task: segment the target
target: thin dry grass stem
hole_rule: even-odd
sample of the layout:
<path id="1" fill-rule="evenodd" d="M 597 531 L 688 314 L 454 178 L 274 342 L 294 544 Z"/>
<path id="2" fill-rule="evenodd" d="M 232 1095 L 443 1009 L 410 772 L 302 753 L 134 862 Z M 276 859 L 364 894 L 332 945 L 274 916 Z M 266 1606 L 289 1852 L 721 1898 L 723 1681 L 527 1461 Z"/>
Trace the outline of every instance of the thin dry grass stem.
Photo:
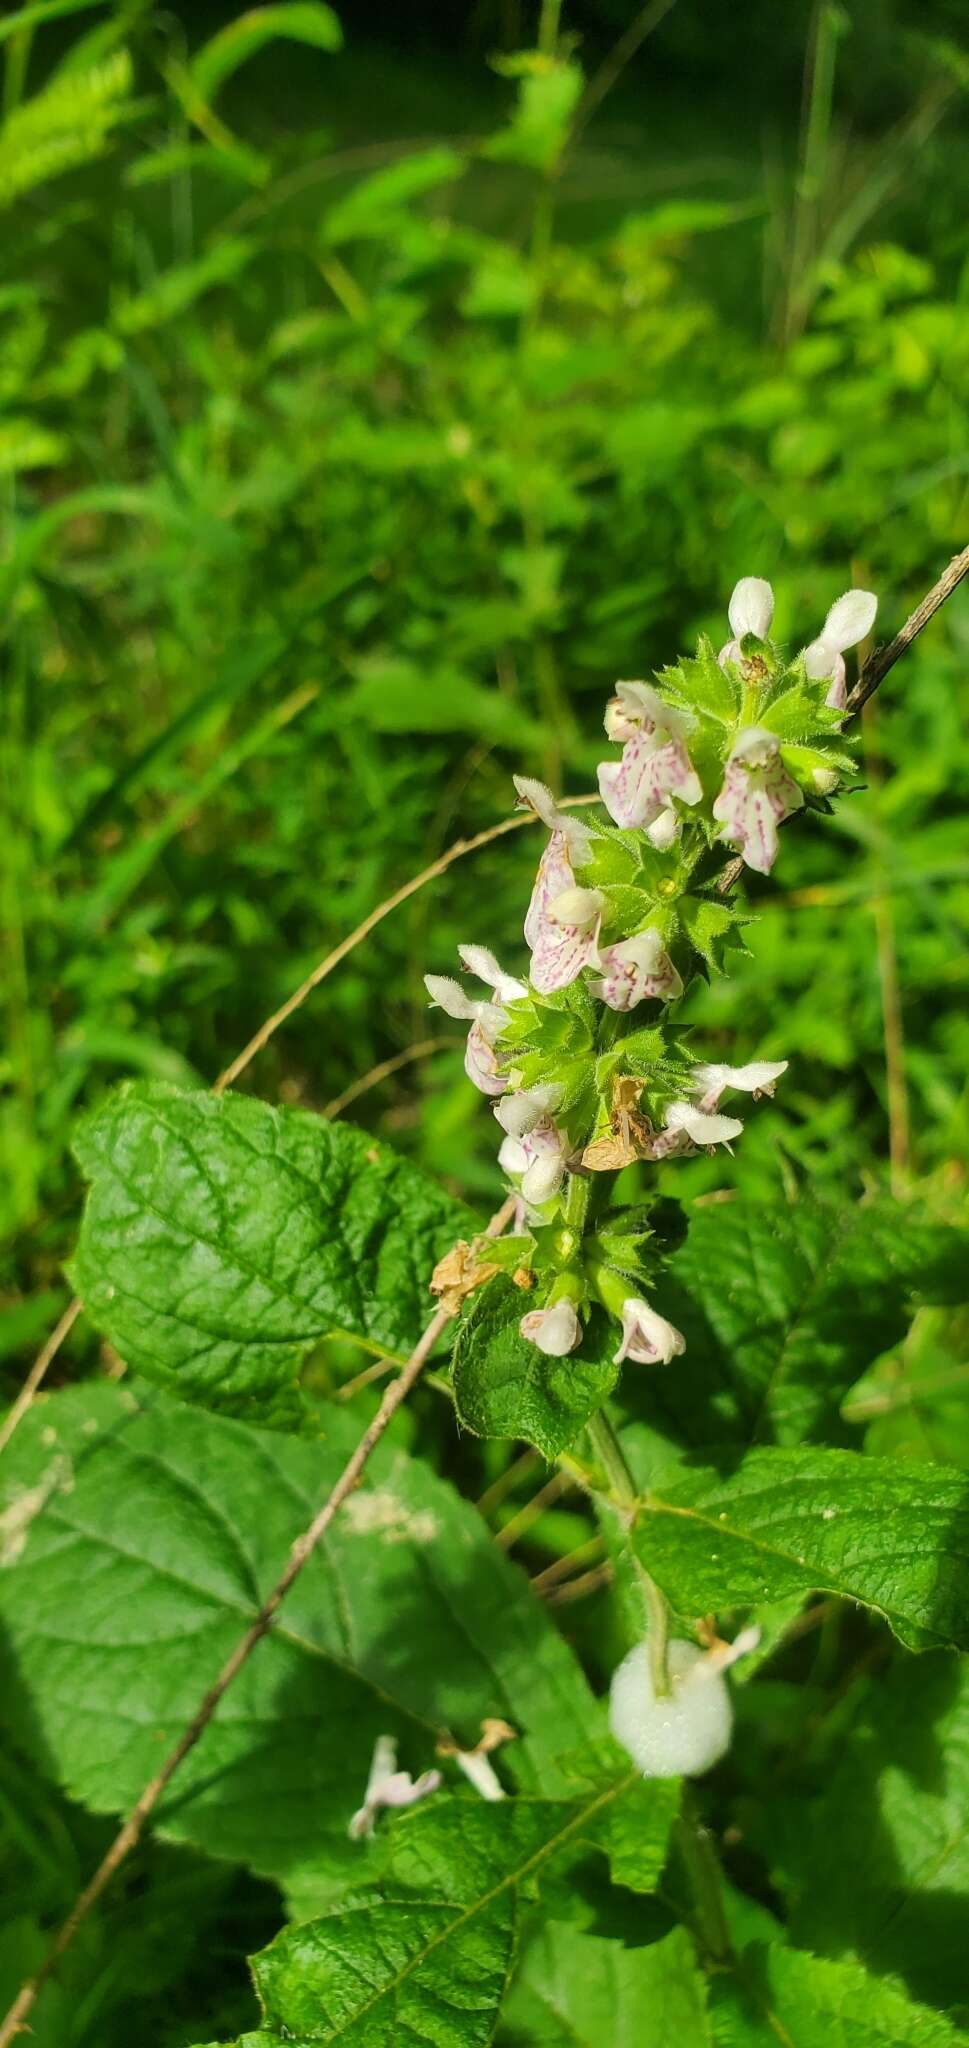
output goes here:
<path id="1" fill-rule="evenodd" d="M 0 1453 L 4 1449 L 30 1405 L 48 1370 L 81 1312 L 83 1304 L 76 1296 L 68 1305 L 33 1364 L 23 1385 L 0 1428 Z"/>
<path id="2" fill-rule="evenodd" d="M 441 875 L 458 860 L 518 829 L 539 822 L 532 811 L 521 811 L 467 840 L 459 839 L 439 857 L 380 904 L 343 940 L 321 960 L 301 984 L 263 1024 L 214 1084 L 214 1092 L 220 1094 L 233 1085 L 278 1030 L 322 982 L 384 919 L 427 884 Z M 601 802 L 598 794 L 560 799 L 560 808 L 569 808 Z"/>
<path id="3" fill-rule="evenodd" d="M 61 1927 L 36 1975 L 23 1984 L 0 2027 L 0 2048 L 8 2048 L 23 2027 L 39 1993 L 116 1872 L 139 1841 L 147 1821 L 182 1762 L 199 1741 L 228 1689 L 270 1627 L 281 1605 L 341 1507 L 358 1484 L 370 1456 L 421 1373 L 432 1348 L 449 1320 L 446 1310 L 437 1310 L 397 1378 L 385 1391 L 380 1407 L 365 1431 L 322 1507 L 293 1545 L 284 1570 L 254 1618 L 241 1636 L 163 1765 L 147 1785 Z M 510 1195 L 491 1219 L 483 1236 L 499 1236 L 513 1214 L 516 1198 Z"/>
<path id="4" fill-rule="evenodd" d="M 365 1075 L 352 1083 L 339 1095 L 331 1099 L 323 1108 L 322 1115 L 329 1119 L 336 1119 L 354 1102 L 367 1092 L 408 1065 L 431 1056 L 437 1051 L 452 1048 L 461 1049 L 463 1042 L 453 1037 L 439 1036 L 413 1044 L 397 1054 L 377 1064 Z"/>
<path id="5" fill-rule="evenodd" d="M 375 1360 L 353 1377 L 334 1389 L 331 1398 L 339 1402 L 345 1402 L 351 1399 L 357 1392 L 385 1376 L 399 1365 L 399 1360 L 389 1357 L 382 1357 Z"/>
<path id="6" fill-rule="evenodd" d="M 611 1583 L 614 1575 L 612 1564 L 606 1561 L 591 1570 L 562 1584 L 553 1586 L 543 1595 L 546 1605 L 565 1605 L 588 1597 Z M 0 2048 L 5 2047 L 0 2037 Z"/>
<path id="7" fill-rule="evenodd" d="M 475 1504 L 480 1514 L 485 1518 L 513 1491 L 519 1480 L 541 1463 L 540 1454 L 533 1449 L 527 1449 L 517 1457 L 509 1465 L 483 1493 Z"/>
<path id="8" fill-rule="evenodd" d="M 500 1548 L 507 1550 L 527 1532 L 541 1516 L 543 1512 L 565 1493 L 573 1489 L 576 1483 L 572 1473 L 560 1469 L 555 1472 L 545 1484 L 509 1521 L 504 1527 L 495 1533 L 495 1540 Z"/>
<path id="9" fill-rule="evenodd" d="M 530 1582 L 533 1591 L 542 1596 L 548 1589 L 573 1576 L 579 1566 L 584 1567 L 602 1550 L 604 1540 L 600 1534 L 592 1534 L 588 1540 L 532 1576 Z"/>

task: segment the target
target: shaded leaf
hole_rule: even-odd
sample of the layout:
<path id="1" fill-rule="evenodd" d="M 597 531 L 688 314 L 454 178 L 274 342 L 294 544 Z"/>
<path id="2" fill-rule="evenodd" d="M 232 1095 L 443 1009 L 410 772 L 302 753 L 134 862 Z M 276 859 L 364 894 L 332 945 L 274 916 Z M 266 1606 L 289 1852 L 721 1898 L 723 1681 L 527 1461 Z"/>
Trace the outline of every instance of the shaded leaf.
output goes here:
<path id="1" fill-rule="evenodd" d="M 552 1920 L 528 1939 L 503 2014 L 498 2040 L 506 2048 L 712 2048 L 713 2038 L 706 2009 L 706 1985 L 689 1935 L 681 1927 L 649 1946 L 631 1947 Z"/>
<path id="2" fill-rule="evenodd" d="M 711 1978 L 710 1996 L 713 2042 L 717 2048 L 807 2048 L 955 2048 L 965 2038 L 941 2014 L 911 2003 L 894 1985 L 877 1981 L 855 1963 L 832 1964 L 777 1944 L 748 1949 L 738 1972 Z"/>
<path id="3" fill-rule="evenodd" d="M 965 1232 L 929 1222 L 917 1209 L 885 1200 L 847 1209 L 812 1199 L 784 1209 L 740 1201 L 692 1212 L 687 1240 L 669 1264 L 669 1281 L 682 1287 L 690 1302 L 670 1301 L 669 1313 L 687 1336 L 687 1352 L 674 1380 L 655 1386 L 656 1396 L 681 1420 L 689 1442 L 712 1442 L 727 1435 L 790 1443 L 838 1432 L 840 1400 L 867 1365 L 906 1332 L 915 1303 L 961 1301 L 969 1284 L 969 1243 Z"/>
<path id="4" fill-rule="evenodd" d="M 126 1810 L 176 1739 L 283 1568 L 293 1541 L 325 1498 L 359 1436 L 359 1420 L 337 1409 L 326 1411 L 327 1439 L 313 1444 L 259 1432 L 172 1401 L 155 1390 L 92 1384 L 55 1396 L 27 1418 L 4 1457 L 0 1482 L 0 1614 L 5 1630 L 3 1696 L 18 1736 L 72 1795 L 100 1813 Z M 486 1716 L 505 1718 L 520 1732 L 495 1761 L 530 1792 L 572 1789 L 554 1760 L 601 1735 L 602 1718 L 577 1665 L 517 1569 L 496 1549 L 480 1516 L 424 1464 L 384 1444 L 372 1459 L 368 1475 L 294 1585 L 271 1633 L 258 1645 L 160 1805 L 160 1831 L 289 1882 L 359 1866 L 366 1852 L 346 1840 L 347 1823 L 362 1797 L 376 1735 L 394 1734 L 406 1767 L 429 1768 L 443 1732 L 471 1746 Z"/>

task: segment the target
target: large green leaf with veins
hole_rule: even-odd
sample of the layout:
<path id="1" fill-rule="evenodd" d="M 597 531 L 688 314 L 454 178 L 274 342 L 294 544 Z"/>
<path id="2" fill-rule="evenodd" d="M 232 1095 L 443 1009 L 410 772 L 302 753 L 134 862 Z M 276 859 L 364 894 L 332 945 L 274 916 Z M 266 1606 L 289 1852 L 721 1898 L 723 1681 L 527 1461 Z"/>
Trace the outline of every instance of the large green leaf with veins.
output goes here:
<path id="1" fill-rule="evenodd" d="M 793 1444 L 845 1435 L 839 1412 L 845 1393 L 878 1355 L 905 1336 L 916 1304 L 962 1302 L 969 1293 L 969 1233 L 929 1221 L 917 1207 L 881 1200 L 849 1207 L 807 1198 L 785 1208 L 740 1200 L 693 1211 L 687 1237 L 664 1274 L 659 1306 L 687 1336 L 687 1350 L 672 1373 L 652 1376 L 627 1391 L 638 1406 L 667 1417 L 678 1435 L 694 1445 L 733 1441 Z"/>
<path id="2" fill-rule="evenodd" d="M 965 1475 L 944 1467 L 869 1458 L 844 1450 L 755 1449 L 730 1473 L 679 1466 L 650 1492 L 635 1535 L 642 1558 L 678 1613 L 689 1616 L 777 1600 L 816 1590 L 834 1593 L 877 1611 L 910 1648 L 969 1647 L 969 1497 Z"/>
<path id="3" fill-rule="evenodd" d="M 360 1433 L 357 1419 L 327 1410 L 325 1441 L 312 1443 L 256 1430 L 173 1401 L 156 1389 L 92 1383 L 50 1398 L 27 1417 L 0 1465 L 0 1618 L 3 1634 L 1 1691 L 15 1733 L 74 1796 L 101 1813 L 127 1809 L 175 1741 L 281 1571 L 293 1542 L 324 1500 Z M 471 1747 L 486 1716 L 503 1717 L 519 1732 L 496 1759 L 501 1775 L 530 1791 L 557 1794 L 574 1783 L 555 1760 L 602 1736 L 602 1716 L 569 1649 L 473 1508 L 422 1462 L 385 1443 L 291 1591 L 270 1634 L 257 1646 L 160 1804 L 156 1818 L 163 1832 L 291 1883 L 362 1866 L 366 1852 L 347 1841 L 347 1822 L 362 1799 L 374 1741 L 383 1732 L 399 1739 L 402 1765 L 417 1771 L 434 1765 L 436 1744 L 446 1732 Z"/>
<path id="4" fill-rule="evenodd" d="M 435 1262 L 456 1240 L 476 1229 L 471 1213 L 416 1168 L 362 1131 L 296 1110 L 277 1110 L 253 1099 L 188 1092 L 154 1083 L 123 1087 L 80 1125 L 74 1149 L 91 1186 L 71 1275 L 91 1316 L 132 1368 L 203 1404 L 260 1422 L 299 1420 L 296 1374 L 307 1351 L 325 1334 L 344 1331 L 374 1350 L 406 1355 L 417 1341 L 434 1307 L 427 1288 Z"/>
<path id="5" fill-rule="evenodd" d="M 241 2038 L 235 2048 L 298 2048 L 338 2041 L 346 2048 L 420 2048 L 485 2048 L 493 2036 L 515 1952 L 521 1903 L 533 1896 L 552 1860 L 567 1856 L 583 1838 L 598 1839 L 606 1816 L 621 1804 L 633 1781 L 625 1774 L 571 1801 L 516 1800 L 494 1805 L 466 1799 L 437 1799 L 402 1816 L 389 1831 L 389 1864 L 377 1883 L 341 1894 L 315 1919 L 283 1931 L 251 1964 L 263 2012 L 262 2026 Z"/>

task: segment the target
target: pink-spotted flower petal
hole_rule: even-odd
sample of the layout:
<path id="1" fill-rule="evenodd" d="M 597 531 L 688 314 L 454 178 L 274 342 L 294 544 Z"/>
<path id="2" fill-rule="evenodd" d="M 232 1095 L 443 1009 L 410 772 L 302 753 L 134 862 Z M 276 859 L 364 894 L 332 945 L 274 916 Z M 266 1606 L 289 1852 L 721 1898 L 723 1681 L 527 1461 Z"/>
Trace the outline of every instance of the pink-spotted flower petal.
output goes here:
<path id="1" fill-rule="evenodd" d="M 500 1072 L 494 1048 L 509 1019 L 504 1003 L 527 996 L 527 985 L 505 974 L 488 949 L 474 946 L 458 947 L 462 960 L 469 970 L 493 989 L 493 996 L 502 1000 L 486 1000 L 472 997 L 460 983 L 450 977 L 427 975 L 423 978 L 433 1006 L 441 1007 L 449 1016 L 470 1023 L 464 1063 L 467 1076 L 481 1092 L 491 1096 L 504 1094 L 509 1080 Z"/>
<path id="2" fill-rule="evenodd" d="M 613 1360 L 616 1365 L 628 1360 L 641 1363 L 669 1363 L 674 1356 L 684 1353 L 686 1346 L 685 1339 L 680 1331 L 659 1314 L 643 1298 L 629 1297 L 624 1301 L 622 1311 L 622 1340 Z"/>
<path id="3" fill-rule="evenodd" d="M 530 1311 L 523 1316 L 519 1324 L 520 1335 L 548 1356 L 559 1357 L 564 1356 L 576 1348 L 582 1339 L 582 1327 L 573 1303 L 564 1297 L 545 1309 Z"/>
<path id="4" fill-rule="evenodd" d="M 596 964 L 602 971 L 602 978 L 590 984 L 592 991 L 613 1011 L 627 1011 L 645 999 L 671 1000 L 682 993 L 682 981 L 666 951 L 659 931 L 652 927 L 628 939 L 598 949 Z"/>
<path id="5" fill-rule="evenodd" d="M 702 786 L 692 766 L 681 731 L 672 732 L 665 706 L 659 705 L 665 716 L 662 724 L 647 718 L 625 743 L 621 762 L 600 764 L 597 771 L 600 794 L 612 820 L 623 829 L 650 828 L 676 797 L 689 806 L 701 801 Z"/>
<path id="6" fill-rule="evenodd" d="M 605 899 L 598 890 L 578 888 L 573 884 L 545 902 L 535 926 L 530 974 L 532 985 L 540 993 L 550 993 L 570 985 L 587 965 L 594 964 L 600 918 Z"/>
<path id="7" fill-rule="evenodd" d="M 783 764 L 778 737 L 761 727 L 751 727 L 739 734 L 727 762 L 723 786 L 714 803 L 713 816 L 722 826 L 721 838 L 737 846 L 747 867 L 764 874 L 771 870 L 778 848 L 778 825 L 804 802 L 803 795 Z"/>

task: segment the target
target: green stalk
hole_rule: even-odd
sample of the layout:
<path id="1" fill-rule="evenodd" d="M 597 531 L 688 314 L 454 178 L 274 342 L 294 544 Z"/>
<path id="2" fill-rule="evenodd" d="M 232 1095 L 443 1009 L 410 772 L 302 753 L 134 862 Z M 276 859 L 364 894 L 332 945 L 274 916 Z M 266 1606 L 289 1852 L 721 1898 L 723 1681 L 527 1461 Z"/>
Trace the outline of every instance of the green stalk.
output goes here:
<path id="1" fill-rule="evenodd" d="M 636 1580 L 642 1595 L 647 1625 L 647 1643 L 653 1691 L 656 1698 L 669 1698 L 671 1687 L 668 1668 L 669 1609 L 664 1596 L 639 1559 L 631 1543 L 630 1534 L 638 1502 L 637 1488 L 617 1435 L 605 1409 L 601 1408 L 590 1418 L 587 1428 L 596 1455 L 607 1477 L 612 1494 L 620 1509 Z"/>
<path id="2" fill-rule="evenodd" d="M 674 1838 L 696 1909 L 696 1933 L 708 1959 L 714 1963 L 727 1963 L 732 1955 L 732 1945 L 723 1905 L 719 1860 L 709 1834 L 701 1821 L 693 1788 L 684 1783 L 681 1810 L 674 1828 Z"/>

